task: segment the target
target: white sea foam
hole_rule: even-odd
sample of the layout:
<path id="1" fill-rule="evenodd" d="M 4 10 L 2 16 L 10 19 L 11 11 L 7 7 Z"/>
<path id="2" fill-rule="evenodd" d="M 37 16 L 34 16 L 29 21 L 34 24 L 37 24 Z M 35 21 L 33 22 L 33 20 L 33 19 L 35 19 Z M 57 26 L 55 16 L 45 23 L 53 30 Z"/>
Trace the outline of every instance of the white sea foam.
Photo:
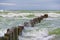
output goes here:
<path id="1" fill-rule="evenodd" d="M 60 14 L 56 13 L 35 13 L 35 16 L 40 16 L 46 14 L 48 14 L 48 16 L 53 17 L 59 17 L 60 15 Z"/>
<path id="2" fill-rule="evenodd" d="M 25 17 L 28 15 L 33 14 L 31 15 L 40 16 L 46 14 L 44 13 L 10 13 L 6 14 L 0 14 L 0 16 L 5 17 L 16 17 L 20 16 L 24 18 Z M 60 15 L 60 14 L 54 13 L 45 13 L 47 14 L 51 17 L 59 17 Z"/>
<path id="3" fill-rule="evenodd" d="M 59 17 L 60 15 L 60 14 L 56 13 L 46 13 L 51 17 Z"/>
<path id="4" fill-rule="evenodd" d="M 43 13 L 34 13 L 35 16 L 39 16 L 44 15 Z"/>
<path id="5" fill-rule="evenodd" d="M 9 13 L 7 14 L 0 14 L 0 16 L 5 17 L 16 17 L 21 16 L 22 18 L 26 18 L 24 17 L 33 13 Z"/>
<path id="6" fill-rule="evenodd" d="M 4 34 L 8 31 L 1 29 L 0 32 L 0 37 L 4 36 Z"/>
<path id="7" fill-rule="evenodd" d="M 29 29 L 28 27 L 29 31 L 31 29 L 31 30 L 33 31 L 24 32 L 23 30 L 22 35 L 23 36 L 19 36 L 19 40 L 49 40 L 55 37 L 55 35 L 50 35 L 49 37 L 48 32 L 48 30 L 46 28 L 38 30 L 38 32 L 36 29 L 32 29 L 31 28 Z M 26 29 L 26 31 L 27 31 L 27 30 Z"/>

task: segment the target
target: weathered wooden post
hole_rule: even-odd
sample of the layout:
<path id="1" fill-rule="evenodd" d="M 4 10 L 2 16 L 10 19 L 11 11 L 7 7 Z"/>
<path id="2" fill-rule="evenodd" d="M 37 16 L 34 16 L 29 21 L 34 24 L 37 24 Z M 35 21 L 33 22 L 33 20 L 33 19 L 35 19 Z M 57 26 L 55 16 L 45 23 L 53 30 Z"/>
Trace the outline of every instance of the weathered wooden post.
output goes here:
<path id="1" fill-rule="evenodd" d="M 30 20 L 31 27 L 34 27 L 35 21 L 34 20 Z"/>
<path id="2" fill-rule="evenodd" d="M 16 27 L 11 27 L 13 28 L 6 30 L 12 32 L 11 34 L 12 36 L 11 35 L 12 39 L 13 40 L 17 40 L 18 38 L 18 33 L 17 35 L 18 32 Z"/>
<path id="3" fill-rule="evenodd" d="M 9 29 L 7 29 L 7 33 L 5 33 L 4 38 L 7 40 L 13 40 L 13 32 Z"/>
<path id="4" fill-rule="evenodd" d="M 43 18 L 39 17 L 37 18 L 39 23 L 40 23 L 42 19 Z"/>
<path id="5" fill-rule="evenodd" d="M 35 24 L 38 23 L 38 19 L 36 18 L 33 19 L 33 20 Z"/>
<path id="6" fill-rule="evenodd" d="M 18 26 L 18 35 L 21 35 L 22 33 L 23 28 L 24 30 L 24 26 Z"/>
<path id="7" fill-rule="evenodd" d="M 12 32 L 13 37 L 13 40 L 15 40 L 15 35 L 14 28 L 11 29 L 13 33 Z"/>
<path id="8" fill-rule="evenodd" d="M 48 18 L 48 14 L 44 14 L 44 18 Z"/>
<path id="9" fill-rule="evenodd" d="M 29 26 L 29 22 L 24 22 L 24 26 L 27 27 Z"/>
<path id="10" fill-rule="evenodd" d="M 12 30 L 14 30 L 14 36 L 15 40 L 18 40 L 18 28 L 16 27 Z"/>
<path id="11" fill-rule="evenodd" d="M 12 37 L 12 40 L 15 40 L 15 36 L 14 27 L 12 28 L 7 30 L 7 33 L 9 31 L 13 33 L 11 33 Z"/>
<path id="12" fill-rule="evenodd" d="M 10 34 L 9 33 L 5 33 L 4 35 L 4 39 L 7 40 L 11 40 Z"/>

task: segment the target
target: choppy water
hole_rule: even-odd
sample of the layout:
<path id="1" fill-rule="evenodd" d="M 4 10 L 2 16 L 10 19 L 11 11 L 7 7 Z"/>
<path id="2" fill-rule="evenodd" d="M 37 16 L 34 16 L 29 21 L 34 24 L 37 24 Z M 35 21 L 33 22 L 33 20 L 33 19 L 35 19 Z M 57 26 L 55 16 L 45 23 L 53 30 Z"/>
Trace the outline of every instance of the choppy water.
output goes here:
<path id="1" fill-rule="evenodd" d="M 53 34 L 53 35 L 50 35 L 47 33 L 52 30 L 56 28 L 60 28 L 60 14 L 56 14 L 56 13 L 47 13 L 49 16 L 48 18 L 41 21 L 42 22 L 35 25 L 35 27 L 26 27 L 24 29 L 21 36 L 19 36 L 19 40 L 55 40 L 55 37 L 57 35 Z M 33 18 L 29 18 L 24 16 L 26 16 L 26 13 L 22 13 L 22 14 L 20 13 L 20 14 L 16 14 L 16 15 L 15 14 L 6 14 L 5 16 L 4 14 L 0 14 L 0 36 L 3 36 L 6 31 L 6 29 L 11 28 L 11 27 L 17 27 L 19 24 L 23 24 L 25 21 L 28 21 Z M 35 13 L 34 15 L 36 16 L 39 16 L 44 13 L 39 13 L 37 14 Z M 60 37 L 56 39 L 56 40 L 59 40 Z M 22 18 L 20 18 L 19 16 L 22 16 Z M 29 13 L 27 13 L 29 15 Z M 33 14 L 33 13 L 30 13 Z M 21 15 L 20 15 L 21 14 Z"/>

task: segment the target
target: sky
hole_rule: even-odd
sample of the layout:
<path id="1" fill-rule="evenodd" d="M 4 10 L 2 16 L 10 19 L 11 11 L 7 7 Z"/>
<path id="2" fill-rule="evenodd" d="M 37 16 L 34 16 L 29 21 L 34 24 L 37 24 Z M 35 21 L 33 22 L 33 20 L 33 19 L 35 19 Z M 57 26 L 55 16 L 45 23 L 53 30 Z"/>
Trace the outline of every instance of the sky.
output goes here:
<path id="1" fill-rule="evenodd" d="M 0 0 L 0 10 L 60 10 L 60 0 Z"/>

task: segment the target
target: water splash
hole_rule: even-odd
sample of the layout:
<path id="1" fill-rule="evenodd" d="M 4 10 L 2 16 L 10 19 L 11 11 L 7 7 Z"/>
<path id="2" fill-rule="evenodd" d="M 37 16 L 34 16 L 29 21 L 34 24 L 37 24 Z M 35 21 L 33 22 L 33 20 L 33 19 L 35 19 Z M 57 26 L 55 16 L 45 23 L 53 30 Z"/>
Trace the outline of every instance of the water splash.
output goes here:
<path id="1" fill-rule="evenodd" d="M 55 35 L 50 35 L 50 36 L 48 35 L 48 30 L 45 28 L 44 29 L 39 29 L 39 30 L 37 30 L 38 28 L 35 29 L 35 28 L 32 29 L 31 27 L 30 28 L 28 28 L 29 30 L 26 30 L 26 29 L 22 32 L 22 36 L 19 36 L 19 40 L 49 40 L 55 37 Z M 31 30 L 30 29 L 31 29 Z M 26 30 L 26 31 L 25 31 Z"/>
<path id="2" fill-rule="evenodd" d="M 3 29 L 1 29 L 0 32 L 0 37 L 5 36 L 3 35 L 7 32 L 5 28 L 5 30 Z"/>

